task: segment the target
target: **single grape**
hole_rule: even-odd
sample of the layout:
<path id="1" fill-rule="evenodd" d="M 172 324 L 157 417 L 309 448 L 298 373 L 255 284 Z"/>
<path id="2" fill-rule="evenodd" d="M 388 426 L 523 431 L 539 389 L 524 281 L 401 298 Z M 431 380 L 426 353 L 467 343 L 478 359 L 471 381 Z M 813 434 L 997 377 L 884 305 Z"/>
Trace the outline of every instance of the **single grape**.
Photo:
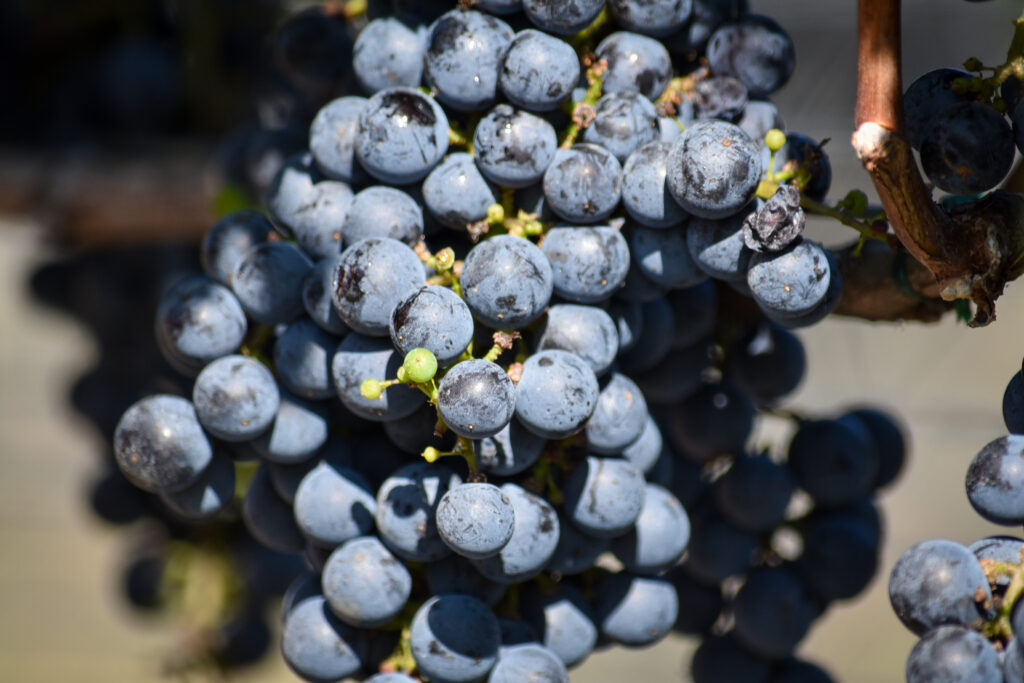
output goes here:
<path id="1" fill-rule="evenodd" d="M 660 364 L 670 353 L 673 334 L 675 326 L 674 314 L 671 307 L 663 296 L 642 304 L 643 323 L 634 347 L 619 355 L 620 370 L 634 377 L 650 371 Z"/>
<path id="2" fill-rule="evenodd" d="M 743 228 L 747 217 L 756 211 L 757 201 L 750 203 L 741 210 L 733 215 L 718 219 L 695 218 L 690 221 L 685 232 L 687 245 L 692 261 L 704 272 L 711 277 L 733 283 L 743 283 L 747 277 L 747 272 L 752 252 L 745 244 Z"/>
<path id="3" fill-rule="evenodd" d="M 445 226 L 454 230 L 463 231 L 471 224 L 487 218 L 489 207 L 498 202 L 499 192 L 482 174 L 472 155 L 461 152 L 449 155 L 434 168 L 424 181 L 422 187 L 424 203 L 434 217 Z"/>
<path id="4" fill-rule="evenodd" d="M 518 683 L 522 681 L 542 681 L 546 683 L 569 683 L 569 677 L 565 666 L 560 658 L 550 650 L 538 644 L 526 644 L 512 647 L 502 647 L 498 661 L 488 677 L 488 683 Z"/>
<path id="5" fill-rule="evenodd" d="M 326 406 L 319 402 L 309 401 L 293 395 L 278 387 L 280 399 L 278 408 L 271 427 L 260 434 L 251 444 L 261 457 L 270 461 L 285 464 L 295 463 L 309 458 L 327 441 L 328 431 L 328 419 Z"/>
<path id="6" fill-rule="evenodd" d="M 285 216 L 275 215 L 276 220 L 284 232 L 295 239 L 304 252 L 315 260 L 333 255 L 341 251 L 342 241 L 342 229 L 353 200 L 353 193 L 349 185 L 343 182 L 330 180 L 323 180 L 312 186 L 296 205 L 292 213 Z"/>
<path id="7" fill-rule="evenodd" d="M 376 337 L 388 336 L 388 326 L 393 311 L 400 302 L 425 283 L 425 273 L 421 262 L 415 252 L 406 244 L 389 238 L 368 238 L 352 244 L 343 251 L 333 282 L 332 294 L 335 307 L 346 324 L 359 333 Z"/>
<path id="8" fill-rule="evenodd" d="M 600 43 L 595 52 L 597 58 L 606 60 L 608 65 L 603 82 L 603 93 L 637 92 L 650 100 L 658 98 L 666 88 L 672 75 L 671 59 L 667 50 L 660 41 L 640 34 L 627 31 L 620 31 L 611 34 Z"/>
<path id="9" fill-rule="evenodd" d="M 552 556 L 558 543 L 560 529 L 557 515 L 554 508 L 545 500 L 515 484 L 506 483 L 500 489 L 511 503 L 514 511 L 514 524 L 512 536 L 497 554 L 474 562 L 477 569 L 489 579 L 504 584 L 519 584 L 540 573 Z"/>
<path id="10" fill-rule="evenodd" d="M 242 519 L 247 530 L 260 544 L 278 552 L 287 553 L 302 553 L 306 546 L 306 540 L 295 520 L 292 506 L 279 497 L 270 482 L 268 468 L 261 465 L 251 480 L 245 494 L 242 506 Z"/>
<path id="11" fill-rule="evenodd" d="M 633 381 L 623 374 L 613 373 L 601 389 L 596 405 L 586 425 L 587 447 L 594 453 L 611 455 L 618 454 L 626 447 L 638 439 L 643 431 L 648 417 L 647 407 L 642 393 Z"/>
<path id="12" fill-rule="evenodd" d="M 747 282 L 753 297 L 765 312 L 778 322 L 797 319 L 810 313 L 829 298 L 829 290 L 836 283 L 841 282 L 838 270 L 824 248 L 809 240 L 801 239 L 785 251 L 777 254 L 764 254 L 756 253 L 751 256 L 747 272 Z"/>
<path id="13" fill-rule="evenodd" d="M 717 290 L 713 282 L 707 281 L 691 287 L 672 291 L 666 297 L 672 309 L 675 322 L 675 330 L 671 346 L 674 349 L 691 347 L 713 331 L 717 322 L 718 298 Z"/>
<path id="14" fill-rule="evenodd" d="M 356 674 L 361 670 L 365 656 L 365 637 L 362 631 L 350 627 L 340 621 L 330 610 L 325 599 L 320 595 L 310 598 L 295 606 L 285 617 L 282 633 L 281 647 L 284 660 L 297 675 L 307 680 L 338 680 Z"/>
<path id="15" fill-rule="evenodd" d="M 691 666 L 691 673 L 694 683 L 719 683 L 723 681 L 742 681 L 752 683 L 769 683 L 772 667 L 772 662 L 751 653 L 737 642 L 735 636 L 728 634 L 724 636 L 714 635 L 703 640 L 694 654 Z"/>
<path id="16" fill-rule="evenodd" d="M 410 629 L 410 645 L 418 670 L 430 678 L 455 683 L 477 681 L 486 675 L 496 663 L 500 641 L 500 629 L 496 618 L 485 603 L 465 595 L 449 594 L 431 597 L 415 612 Z"/>
<path id="17" fill-rule="evenodd" d="M 503 187 L 524 188 L 542 180 L 545 171 L 554 157 L 558 145 L 554 127 L 546 120 L 522 110 L 516 110 L 506 104 L 499 104 L 480 120 L 476 127 L 473 137 L 476 162 L 481 172 L 491 181 Z"/>
<path id="18" fill-rule="evenodd" d="M 447 491 L 461 484 L 461 479 L 450 469 L 442 465 L 417 462 L 402 467 L 390 475 L 377 491 L 375 517 L 378 534 L 391 551 L 407 561 L 418 562 L 433 562 L 449 555 L 450 551 L 438 534 L 434 519 L 439 500 Z"/>
<path id="19" fill-rule="evenodd" d="M 591 227 L 556 227 L 548 231 L 540 248 L 550 264 L 553 277 L 553 291 L 561 298 L 580 303 L 596 303 L 607 299 L 622 286 L 629 269 L 630 259 L 628 244 L 618 229 L 605 226 Z"/>
<path id="20" fill-rule="evenodd" d="M 626 532 L 634 524 L 642 509 L 644 498 L 644 481 L 642 472 L 626 460 L 590 456 L 571 473 L 564 487 L 564 506 L 574 524 L 588 534 L 599 537 L 614 537 Z"/>
<path id="21" fill-rule="evenodd" d="M 132 483 L 148 492 L 171 493 L 183 490 L 197 481 L 209 464 L 213 455 L 213 449 L 201 426 L 192 403 L 180 397 L 159 394 L 146 397 L 134 403 L 121 417 L 114 432 L 113 443 L 118 466 Z"/>
<path id="22" fill-rule="evenodd" d="M 578 58 L 571 45 L 555 37 L 533 29 L 526 29 L 517 33 L 509 44 L 504 57 L 499 77 L 499 84 L 504 94 L 514 105 L 536 112 L 551 111 L 567 98 L 580 78 L 580 66 Z"/>
<path id="23" fill-rule="evenodd" d="M 740 128 L 744 130 L 752 140 L 761 144 L 768 132 L 774 129 L 782 131 L 786 128 L 777 106 L 769 100 L 748 100 L 737 123 Z"/>
<path id="24" fill-rule="evenodd" d="M 945 540 L 931 540 L 917 544 L 903 553 L 894 565 L 889 578 L 889 597 L 896 615 L 914 633 L 921 635 L 938 626 L 946 624 L 969 626 L 982 615 L 985 603 L 991 599 L 991 590 L 984 572 L 974 555 L 966 548 L 954 542 Z"/>
<path id="25" fill-rule="evenodd" d="M 320 328 L 311 320 L 303 318 L 288 325 L 276 341 L 273 350 L 274 367 L 283 385 L 294 394 L 310 399 L 325 399 L 334 395 L 335 390 L 331 375 L 331 360 L 337 347 L 338 339 Z"/>
<path id="26" fill-rule="evenodd" d="M 874 441 L 879 458 L 878 473 L 872 487 L 878 489 L 889 485 L 898 477 L 904 466 L 907 455 L 907 446 L 903 431 L 892 415 L 876 408 L 866 407 L 850 411 L 844 416 L 851 416 L 862 423 Z"/>
<path id="27" fill-rule="evenodd" d="M 807 421 L 802 423 L 790 443 L 788 458 L 790 469 L 799 484 L 821 507 L 834 507 L 852 502 L 870 491 L 878 469 L 878 454 L 875 444 L 863 423 L 855 420 L 838 419 Z"/>
<path id="28" fill-rule="evenodd" d="M 818 611 L 805 592 L 797 576 L 787 569 L 780 567 L 759 569 L 751 573 L 737 594 L 733 602 L 735 621 L 733 633 L 738 641 L 756 654 L 770 658 L 781 658 L 790 654 L 807 633 L 813 621 L 818 615 Z"/>
<path id="29" fill-rule="evenodd" d="M 619 350 L 619 342 L 615 323 L 605 311 L 597 307 L 568 304 L 558 304 L 550 308 L 536 343 L 537 350 L 560 349 L 574 354 L 587 363 L 596 375 L 601 375 L 610 368 Z"/>
<path id="30" fill-rule="evenodd" d="M 295 494 L 294 507 L 295 518 L 303 533 L 314 542 L 326 548 L 332 548 L 358 536 L 366 535 L 373 527 L 376 502 L 366 478 L 353 468 L 325 460 L 312 469 L 302 480 Z"/>
<path id="31" fill-rule="evenodd" d="M 766 321 L 751 329 L 738 340 L 729 357 L 728 374 L 731 380 L 741 387 L 760 405 L 771 405 L 792 392 L 800 385 L 806 370 L 806 353 L 800 339 L 781 326 Z"/>
<path id="32" fill-rule="evenodd" d="M 631 254 L 638 269 L 647 277 L 659 285 L 671 289 L 677 289 L 691 287 L 707 279 L 707 274 L 693 258 L 688 247 L 688 231 L 679 228 L 657 229 L 638 227 L 632 231 L 630 238 Z"/>
<path id="33" fill-rule="evenodd" d="M 620 92 L 609 92 L 600 98 L 594 108 L 595 116 L 590 125 L 584 130 L 583 137 L 584 142 L 599 145 L 614 155 L 619 162 L 623 163 L 629 155 L 641 146 L 648 143 L 657 142 L 660 136 L 657 120 L 657 113 L 650 101 L 634 90 L 627 90 Z"/>
<path id="34" fill-rule="evenodd" d="M 967 102 L 949 107 L 939 114 L 929 128 L 928 133 L 920 148 L 921 167 L 931 182 L 944 191 L 954 194 L 974 194 L 991 189 L 1000 183 L 1010 170 L 1016 150 L 1012 131 L 1004 116 L 986 104 L 978 102 Z"/>
<path id="35" fill-rule="evenodd" d="M 920 149 L 922 145 L 930 136 L 930 129 L 937 117 L 954 105 L 970 101 L 969 94 L 953 92 L 953 83 L 958 79 L 970 79 L 974 76 L 970 72 L 953 68 L 938 68 L 926 72 L 913 81 L 904 93 L 903 101 L 905 128 L 908 140 L 913 148 Z"/>
<path id="36" fill-rule="evenodd" d="M 493 104 L 496 99 L 499 73 L 505 50 L 514 35 L 513 30 L 504 22 L 492 16 L 473 10 L 452 10 L 438 19 L 431 28 L 424 60 L 424 82 L 436 91 L 438 100 L 446 106 L 459 111 L 479 111 Z"/>
<path id="37" fill-rule="evenodd" d="M 382 626 L 400 613 L 410 596 L 412 581 L 409 571 L 375 536 L 363 536 L 346 541 L 333 551 L 324 566 L 322 579 L 323 593 L 333 613 L 349 625 L 358 628 L 372 628 Z"/>
<path id="38" fill-rule="evenodd" d="M 986 445 L 971 461 L 966 477 L 966 487 L 968 500 L 979 515 L 992 522 L 1005 525 L 1017 525 L 1024 522 L 1024 504 L 1019 493 L 1024 487 L 1024 436 L 1010 435 L 995 440 Z"/>
<path id="39" fill-rule="evenodd" d="M 571 35 L 587 27 L 598 15 L 605 4 L 605 0 L 574 0 L 570 2 L 564 2 L 548 0 L 523 0 L 523 9 L 530 21 L 543 31 L 560 35 Z"/>
<path id="40" fill-rule="evenodd" d="M 757 539 L 754 535 L 739 531 L 723 520 L 711 519 L 695 525 L 692 529 L 685 562 L 683 566 L 686 572 L 694 578 L 707 585 L 717 585 L 729 577 L 745 573 L 751 565 L 758 545 Z"/>
<path id="41" fill-rule="evenodd" d="M 313 261 L 293 243 L 283 242 L 266 242 L 253 246 L 237 264 L 232 283 L 232 288 L 239 301 L 249 316 L 261 323 L 272 325 L 291 321 L 303 314 L 302 285 L 304 279 L 313 267 Z"/>
<path id="42" fill-rule="evenodd" d="M 672 197 L 666 183 L 668 156 L 672 145 L 666 142 L 656 141 L 644 144 L 633 151 L 626 160 L 623 168 L 622 195 L 623 205 L 632 218 L 643 225 L 652 228 L 662 228 L 678 226 L 685 222 L 687 215 Z"/>
<path id="43" fill-rule="evenodd" d="M 611 550 L 623 564 L 628 572 L 646 575 L 658 574 L 676 564 L 684 552 L 690 536 L 690 525 L 688 516 L 682 505 L 669 491 L 655 484 L 647 483 L 644 489 L 644 503 L 632 529 L 612 541 Z"/>
<path id="44" fill-rule="evenodd" d="M 232 501 L 235 491 L 235 470 L 233 461 L 227 456 L 215 453 L 209 464 L 202 473 L 198 480 L 186 488 L 178 492 L 161 494 L 161 498 L 172 510 L 189 519 L 210 519 L 225 510 Z"/>
<path id="45" fill-rule="evenodd" d="M 712 489 L 717 508 L 724 518 L 740 530 L 751 533 L 769 532 L 784 521 L 787 507 L 796 488 L 796 482 L 787 467 L 774 462 L 766 456 L 738 457 L 730 469 L 714 482 Z"/>
<path id="46" fill-rule="evenodd" d="M 218 359 L 206 366 L 197 377 L 194 385 L 192 398 L 199 421 L 215 437 L 229 441 L 250 441 L 268 429 L 274 420 L 280 406 L 280 394 L 273 376 L 262 363 L 246 356 L 232 355 Z"/>
<path id="47" fill-rule="evenodd" d="M 611 215 L 618 203 L 621 195 L 622 175 L 621 165 L 611 153 L 600 146 L 586 143 L 579 143 L 568 149 L 559 149 L 545 172 L 543 181 L 545 197 L 553 212 L 565 220 L 575 223 L 597 223 Z"/>
<path id="48" fill-rule="evenodd" d="M 450 365 L 461 356 L 472 340 L 474 328 L 472 314 L 462 299 L 449 288 L 434 285 L 423 287 L 408 296 L 394 308 L 389 327 L 392 341 L 400 353 L 407 353 L 413 349 L 420 347 L 429 349 L 436 357 L 438 365 L 444 367 Z"/>
<path id="49" fill-rule="evenodd" d="M 672 0 L 665 2 L 651 2 L 647 0 L 608 0 L 607 5 L 617 24 L 628 30 L 656 37 L 666 36 L 683 26 L 690 17 L 693 5 L 692 0 Z"/>
<path id="50" fill-rule="evenodd" d="M 472 359 L 455 364 L 440 381 L 437 398 L 437 410 L 447 426 L 458 435 L 475 438 L 482 438 L 494 435 L 507 425 L 513 416 L 516 402 L 516 389 L 507 373 L 496 363 L 481 359 Z"/>
<path id="51" fill-rule="evenodd" d="M 359 118 L 359 131 L 355 143 L 356 156 L 362 166 L 374 177 L 388 184 L 404 184 L 419 181 L 441 160 L 448 148 L 448 121 L 440 104 L 416 89 L 397 87 L 379 91 L 370 98 Z"/>
<path id="52" fill-rule="evenodd" d="M 360 388 L 365 379 L 394 378 L 403 361 L 403 356 L 396 352 L 389 339 L 377 337 L 369 337 L 356 333 L 351 333 L 342 340 L 332 358 L 332 374 L 339 397 L 346 408 L 360 418 L 377 422 L 383 422 L 404 418 L 414 413 L 424 400 L 423 394 L 416 389 L 400 384 L 386 388 L 379 399 L 370 400 L 361 393 Z"/>
<path id="53" fill-rule="evenodd" d="M 723 218 L 739 212 L 753 197 L 762 174 L 760 154 L 756 144 L 738 126 L 724 121 L 707 120 L 694 123 L 674 142 L 667 161 L 667 176 L 669 188 L 677 202 L 689 213 L 702 218 Z"/>
<path id="54" fill-rule="evenodd" d="M 986 638 L 977 632 L 958 626 L 949 625 L 936 628 L 928 632 L 911 650 L 906 663 L 906 678 L 908 683 L 926 683 L 939 680 L 951 683 L 1001 683 L 1004 679 L 999 655 Z"/>
<path id="55" fill-rule="evenodd" d="M 419 205 L 412 197 L 398 189 L 382 185 L 374 185 L 357 193 L 346 216 L 342 233 L 343 241 L 346 247 L 365 238 L 389 238 L 413 245 L 419 240 L 424 230 L 423 214 Z"/>
<path id="56" fill-rule="evenodd" d="M 548 441 L 525 428 L 517 419 L 513 418 L 502 430 L 490 437 L 474 440 L 474 451 L 478 465 L 483 472 L 498 476 L 508 476 L 522 472 L 533 466 L 541 455 Z"/>
<path id="57" fill-rule="evenodd" d="M 551 592 L 531 591 L 523 593 L 521 601 L 521 609 L 524 616 L 540 636 L 542 645 L 555 653 L 567 667 L 572 667 L 582 662 L 593 650 L 597 642 L 598 632 L 592 610 L 582 593 L 575 586 L 563 581 Z"/>
<path id="58" fill-rule="evenodd" d="M 731 76 L 715 76 L 701 80 L 696 83 L 693 98 L 694 117 L 699 120 L 710 119 L 719 119 L 739 124 L 748 102 L 748 91 L 742 82 Z M 758 138 L 750 137 L 756 142 Z M 746 128 L 740 127 L 746 132 Z"/>
<path id="59" fill-rule="evenodd" d="M 302 298 L 304 307 L 310 319 L 325 331 L 339 337 L 348 333 L 349 328 L 340 317 L 334 305 L 331 290 L 334 276 L 340 264 L 340 254 L 336 254 L 330 257 L 319 260 L 304 279 L 302 289 Z"/>
<path id="60" fill-rule="evenodd" d="M 427 34 L 426 26 L 411 14 L 378 18 L 369 22 L 358 35 L 353 48 L 352 69 L 361 86 L 370 94 L 395 86 L 417 87 L 421 81 Z"/>
<path id="61" fill-rule="evenodd" d="M 548 304 L 553 290 L 552 269 L 546 256 L 530 241 L 510 235 L 498 235 L 476 245 L 466 256 L 461 275 L 461 284 L 465 301 L 475 317 L 484 324 L 496 329 L 520 329 L 540 316 Z"/>
<path id="62" fill-rule="evenodd" d="M 173 286 L 160 298 L 155 317 L 155 335 L 162 352 L 176 369 L 194 374 L 211 361 L 235 352 L 244 340 L 248 327 L 245 314 L 239 301 L 229 289 L 205 277 L 191 277 Z"/>
<path id="63" fill-rule="evenodd" d="M 683 634 L 703 636 L 708 633 L 722 611 L 724 603 L 720 586 L 716 584 L 711 586 L 704 585 L 689 576 L 680 567 L 669 571 L 665 576 L 675 587 L 679 604 L 683 607 L 679 612 L 674 630 Z"/>
<path id="64" fill-rule="evenodd" d="M 678 597 L 672 584 L 664 579 L 632 576 L 624 572 L 612 576 L 600 585 L 596 598 L 596 614 L 601 633 L 614 641 L 630 646 L 643 646 L 653 644 L 668 634 L 676 620 L 679 608 Z"/>
<path id="65" fill-rule="evenodd" d="M 598 557 L 609 549 L 611 539 L 595 537 L 576 528 L 564 512 L 559 512 L 559 536 L 558 543 L 545 569 L 550 573 L 566 576 L 582 573 L 592 568 Z"/>
<path id="66" fill-rule="evenodd" d="M 511 539 L 514 528 L 514 509 L 510 500 L 496 485 L 484 483 L 467 483 L 452 488 L 440 498 L 435 515 L 436 526 L 442 540 L 455 552 L 470 559 L 482 559 L 498 553 Z"/>
<path id="67" fill-rule="evenodd" d="M 200 258 L 205 274 L 215 282 L 230 287 L 236 264 L 251 246 L 266 241 L 274 231 L 270 222 L 259 212 L 247 209 L 230 213 L 222 217 L 205 233 L 200 249 Z"/>
<path id="68" fill-rule="evenodd" d="M 596 376 L 590 366 L 578 356 L 567 351 L 554 349 L 540 351 L 529 357 L 523 365 L 521 377 L 515 388 L 516 402 L 516 416 L 520 423 L 532 432 L 546 439 L 556 439 L 565 438 L 579 431 L 594 412 L 598 399 L 599 389 Z"/>
<path id="69" fill-rule="evenodd" d="M 850 599 L 860 594 L 869 584 L 877 570 L 879 555 L 879 540 L 870 527 L 854 517 L 839 513 L 832 515 L 826 515 L 814 521 L 805 532 L 803 553 L 797 561 L 797 567 L 809 592 L 822 601 L 830 601 Z"/>
<path id="70" fill-rule="evenodd" d="M 707 59 L 713 74 L 735 76 L 746 86 L 752 97 L 765 97 L 779 89 L 787 82 L 795 67 L 795 52 L 792 40 L 786 31 L 773 20 L 765 16 L 750 14 L 720 27 L 711 35 L 707 47 Z"/>

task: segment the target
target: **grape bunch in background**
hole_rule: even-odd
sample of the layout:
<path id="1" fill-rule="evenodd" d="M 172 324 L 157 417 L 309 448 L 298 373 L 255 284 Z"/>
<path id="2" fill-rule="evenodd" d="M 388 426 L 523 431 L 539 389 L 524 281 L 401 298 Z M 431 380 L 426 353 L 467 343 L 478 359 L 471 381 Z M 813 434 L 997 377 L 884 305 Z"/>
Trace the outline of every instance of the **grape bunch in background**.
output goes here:
<path id="1" fill-rule="evenodd" d="M 239 514 L 252 537 L 274 552 L 303 557 L 308 567 L 284 595 L 281 651 L 290 668 L 309 681 L 371 675 L 374 681 L 568 680 L 567 671 L 600 647 L 653 644 L 673 629 L 702 638 L 691 667 L 694 681 L 829 681 L 828 673 L 792 653 L 830 603 L 859 595 L 875 573 L 883 526 L 871 496 L 896 478 L 905 457 L 904 439 L 894 419 L 874 408 L 858 408 L 827 417 L 796 416 L 777 406 L 805 374 L 804 349 L 791 329 L 815 324 L 835 309 L 844 285 L 833 253 L 803 236 L 804 206 L 821 207 L 832 175 L 822 146 L 798 133 L 786 133 L 769 95 L 784 84 L 794 68 L 793 44 L 781 26 L 734 1 L 478 1 L 467 5 L 369 3 L 366 17 L 352 22 L 314 8 L 282 25 L 275 47 L 277 66 L 295 89 L 323 102 L 309 122 L 308 147 L 280 162 L 260 152 L 247 177 L 263 192 L 267 213 L 245 209 L 227 214 L 208 231 L 201 246 L 202 273 L 168 287 L 156 312 L 155 337 L 166 360 L 193 382 L 190 393 L 149 395 L 124 412 L 114 433 L 114 451 L 123 475 L 184 519 L 222 523 Z M 758 443 L 758 422 L 782 419 L 793 434 L 783 448 Z M 863 215 L 863 195 L 850 193 L 846 209 Z"/>

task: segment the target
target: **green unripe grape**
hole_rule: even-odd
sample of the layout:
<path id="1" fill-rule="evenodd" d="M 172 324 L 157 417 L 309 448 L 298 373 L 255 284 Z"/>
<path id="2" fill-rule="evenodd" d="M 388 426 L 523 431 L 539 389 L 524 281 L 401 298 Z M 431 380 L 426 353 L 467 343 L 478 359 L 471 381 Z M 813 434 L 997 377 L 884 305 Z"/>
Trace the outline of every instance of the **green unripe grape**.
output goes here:
<path id="1" fill-rule="evenodd" d="M 379 380 L 368 378 L 361 383 L 360 392 L 364 397 L 370 400 L 374 400 L 379 399 L 383 392 L 384 388 Z"/>
<path id="2" fill-rule="evenodd" d="M 786 136 L 781 130 L 773 128 L 766 133 L 765 138 L 765 142 L 770 151 L 776 152 L 784 146 L 786 142 Z"/>
<path id="3" fill-rule="evenodd" d="M 443 272 L 451 269 L 455 261 L 455 252 L 451 247 L 447 247 L 435 253 L 436 267 L 437 272 Z"/>
<path id="4" fill-rule="evenodd" d="M 849 212 L 856 216 L 863 214 L 867 209 L 867 197 L 862 191 L 856 190 L 852 190 L 847 195 L 844 202 Z"/>
<path id="5" fill-rule="evenodd" d="M 425 348 L 415 348 L 408 352 L 405 357 L 402 368 L 404 369 L 405 381 L 420 383 L 426 382 L 430 380 L 435 376 L 437 369 L 437 359 L 431 351 Z"/>
<path id="6" fill-rule="evenodd" d="M 506 217 L 504 209 L 501 204 L 496 203 L 489 206 L 487 210 L 487 223 L 494 225 L 503 223 Z"/>

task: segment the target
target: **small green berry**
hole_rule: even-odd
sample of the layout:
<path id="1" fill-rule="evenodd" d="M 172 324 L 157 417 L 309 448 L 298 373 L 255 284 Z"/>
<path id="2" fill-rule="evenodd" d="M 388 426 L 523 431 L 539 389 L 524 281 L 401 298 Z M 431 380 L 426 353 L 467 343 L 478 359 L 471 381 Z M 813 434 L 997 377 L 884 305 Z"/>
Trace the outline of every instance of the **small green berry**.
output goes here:
<path id="1" fill-rule="evenodd" d="M 370 400 L 375 400 L 380 398 L 383 392 L 382 382 L 372 378 L 367 378 L 361 383 L 360 392 L 364 397 Z"/>
<path id="2" fill-rule="evenodd" d="M 451 269 L 455 261 L 455 252 L 451 247 L 447 247 L 437 252 L 435 255 L 436 266 L 435 267 L 438 272 L 443 272 Z"/>
<path id="3" fill-rule="evenodd" d="M 504 209 L 501 204 L 496 203 L 489 206 L 487 210 L 487 222 L 492 225 L 502 224 L 506 218 Z"/>
<path id="4" fill-rule="evenodd" d="M 404 360 L 402 368 L 404 370 L 405 377 L 404 381 L 419 383 L 427 382 L 435 376 L 437 369 L 437 359 L 431 351 L 425 348 L 415 348 L 407 353 Z"/>
<path id="5" fill-rule="evenodd" d="M 861 190 L 851 190 L 844 200 L 845 205 L 850 213 L 855 216 L 863 214 L 867 209 L 867 197 Z"/>
<path id="6" fill-rule="evenodd" d="M 429 463 L 435 462 L 441 457 L 441 453 L 435 447 L 431 447 L 427 446 L 422 453 L 422 457 Z"/>
<path id="7" fill-rule="evenodd" d="M 765 142 L 770 151 L 776 152 L 786 144 L 786 136 L 781 130 L 773 128 L 766 133 L 765 138 Z"/>

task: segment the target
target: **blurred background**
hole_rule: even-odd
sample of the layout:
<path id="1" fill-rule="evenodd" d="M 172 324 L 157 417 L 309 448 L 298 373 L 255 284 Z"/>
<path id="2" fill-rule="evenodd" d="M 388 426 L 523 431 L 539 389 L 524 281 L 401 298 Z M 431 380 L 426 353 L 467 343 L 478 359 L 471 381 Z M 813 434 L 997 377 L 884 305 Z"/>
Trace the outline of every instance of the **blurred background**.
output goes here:
<path id="1" fill-rule="evenodd" d="M 0 440 L 0 681 L 159 681 L 189 676 L 195 636 L 173 619 L 135 607 L 149 598 L 147 550 L 180 532 L 111 523 L 142 514 L 145 503 L 126 493 L 117 507 L 103 504 L 119 484 L 110 477 L 109 437 L 122 410 L 141 393 L 172 389 L 179 380 L 162 363 L 151 335 L 154 298 L 165 279 L 198 266 L 193 246 L 215 215 L 254 198 L 282 157 L 305 145 L 305 131 L 296 126 L 327 98 L 322 85 L 338 77 L 328 69 L 298 84 L 283 77 L 291 64 L 330 63 L 323 55 L 275 47 L 270 33 L 299 4 L 275 0 L 10 0 L 0 4 Z M 788 405 L 812 415 L 832 413 L 851 403 L 877 402 L 900 413 L 910 433 L 911 459 L 903 477 L 881 500 L 887 528 L 882 566 L 869 591 L 856 601 L 829 609 L 798 654 L 825 666 L 842 682 L 902 681 L 903 662 L 915 639 L 892 614 L 886 594 L 887 570 L 904 549 L 925 538 L 943 537 L 966 543 L 986 534 L 1021 532 L 991 526 L 972 513 L 964 493 L 964 472 L 977 449 L 1004 433 L 1000 410 L 1002 391 L 1024 356 L 1024 286 L 1012 285 L 997 305 L 998 322 L 972 331 L 949 315 L 940 325 L 880 324 L 834 318 L 800 333 L 808 352 L 808 378 Z M 855 2 L 751 2 L 751 10 L 773 16 L 793 35 L 797 51 L 797 74 L 775 98 L 789 129 L 832 140 L 827 147 L 835 173 L 831 200 L 856 187 L 874 193 L 850 148 L 855 80 Z M 912 0 L 904 3 L 904 82 L 933 67 L 959 65 L 970 55 L 990 64 L 1002 62 L 1020 1 Z M 684 681 L 694 642 L 674 635 L 650 650 L 598 652 L 573 674 L 573 681 Z M 243 648 L 228 654 L 244 664 L 230 680 L 267 682 L 294 680 L 276 653 L 276 636 L 243 619 L 229 627 L 247 635 L 239 643 L 270 642 L 271 655 L 258 660 Z M 817 221 L 811 235 L 833 246 L 850 240 L 846 229 Z M 272 561 L 238 539 L 225 539 L 260 568 Z M 274 593 L 273 571 L 250 578 Z"/>

